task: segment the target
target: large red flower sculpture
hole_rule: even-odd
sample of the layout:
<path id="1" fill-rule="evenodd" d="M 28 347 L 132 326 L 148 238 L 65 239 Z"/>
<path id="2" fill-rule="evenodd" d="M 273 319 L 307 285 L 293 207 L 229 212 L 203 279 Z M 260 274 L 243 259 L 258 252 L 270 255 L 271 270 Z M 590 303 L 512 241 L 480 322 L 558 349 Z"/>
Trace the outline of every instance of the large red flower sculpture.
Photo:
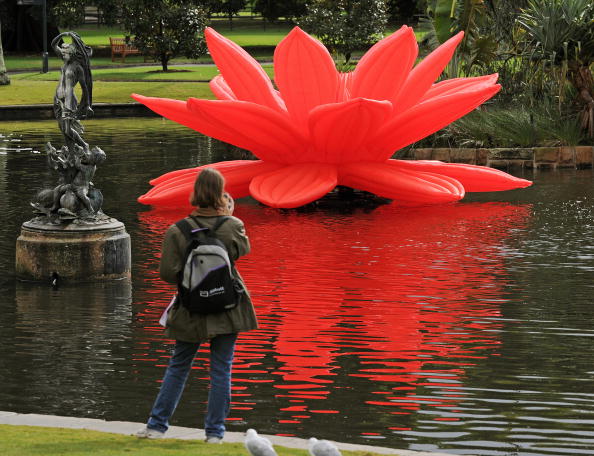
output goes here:
<path id="1" fill-rule="evenodd" d="M 209 51 L 221 73 L 209 83 L 218 100 L 189 99 L 185 101 L 132 95 L 135 99 L 165 117 L 207 135 L 253 152 L 260 160 L 229 161 L 208 165 L 219 169 L 226 178 L 228 192 L 237 198 L 249 195 L 269 206 L 287 208 L 300 206 L 318 199 L 339 185 L 365 190 L 407 205 L 443 203 L 461 199 L 467 191 L 497 191 L 529 186 L 531 182 L 488 167 L 430 161 L 406 161 L 390 159 L 394 152 L 440 129 L 469 112 L 498 92 L 497 74 L 471 78 L 460 78 L 434 83 L 452 56 L 462 37 L 462 32 L 450 39 L 414 67 L 419 49 L 412 28 L 404 27 L 375 44 L 361 59 L 352 73 L 339 73 L 328 50 L 318 41 L 297 27 L 280 42 L 274 53 L 275 88 L 262 67 L 243 49 L 210 28 L 205 31 Z M 202 167 L 168 173 L 150 182 L 155 186 L 138 201 L 156 206 L 186 205 L 193 181 Z"/>

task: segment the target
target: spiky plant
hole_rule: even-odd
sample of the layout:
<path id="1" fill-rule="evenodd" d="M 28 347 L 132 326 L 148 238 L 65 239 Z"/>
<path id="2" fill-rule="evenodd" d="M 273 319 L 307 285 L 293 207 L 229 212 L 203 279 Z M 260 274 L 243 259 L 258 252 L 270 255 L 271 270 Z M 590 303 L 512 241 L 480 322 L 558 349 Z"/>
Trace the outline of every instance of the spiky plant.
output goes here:
<path id="1" fill-rule="evenodd" d="M 594 80 L 591 69 L 594 59 L 594 3 L 590 0 L 530 0 L 518 19 L 518 23 L 524 34 L 525 49 L 524 53 L 525 57 L 542 65 L 542 72 L 554 68 L 561 85 L 567 79 L 575 88 L 580 106 L 580 119 L 582 128 L 586 131 L 589 137 L 594 137 Z"/>

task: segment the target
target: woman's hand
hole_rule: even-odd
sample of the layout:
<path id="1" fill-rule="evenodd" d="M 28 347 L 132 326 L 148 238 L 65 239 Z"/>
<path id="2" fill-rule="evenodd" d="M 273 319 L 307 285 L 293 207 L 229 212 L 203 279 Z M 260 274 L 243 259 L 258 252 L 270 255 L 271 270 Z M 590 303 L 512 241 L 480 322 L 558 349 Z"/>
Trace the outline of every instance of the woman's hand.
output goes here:
<path id="1" fill-rule="evenodd" d="M 223 211 L 225 215 L 232 215 L 234 211 L 234 202 L 233 198 L 229 194 L 225 192 L 223 195 L 224 199 L 226 203 L 226 207 L 223 210 Z"/>

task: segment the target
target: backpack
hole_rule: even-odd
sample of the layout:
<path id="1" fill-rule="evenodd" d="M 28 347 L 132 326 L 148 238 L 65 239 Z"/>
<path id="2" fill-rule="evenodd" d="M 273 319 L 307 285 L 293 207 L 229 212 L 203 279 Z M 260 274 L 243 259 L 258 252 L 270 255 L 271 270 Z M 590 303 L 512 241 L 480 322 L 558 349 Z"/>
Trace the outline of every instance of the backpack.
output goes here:
<path id="1" fill-rule="evenodd" d="M 200 228 L 194 229 L 186 219 L 181 220 L 175 224 L 184 235 L 187 241 L 184 257 L 184 265 L 178 276 L 178 292 L 179 300 L 190 312 L 204 315 L 224 312 L 234 308 L 238 305 L 240 294 L 243 290 L 241 283 L 233 275 L 233 263 L 224 244 L 215 237 L 215 232 L 230 217 L 220 217 L 212 228 L 204 228 L 194 217 L 193 219 Z"/>

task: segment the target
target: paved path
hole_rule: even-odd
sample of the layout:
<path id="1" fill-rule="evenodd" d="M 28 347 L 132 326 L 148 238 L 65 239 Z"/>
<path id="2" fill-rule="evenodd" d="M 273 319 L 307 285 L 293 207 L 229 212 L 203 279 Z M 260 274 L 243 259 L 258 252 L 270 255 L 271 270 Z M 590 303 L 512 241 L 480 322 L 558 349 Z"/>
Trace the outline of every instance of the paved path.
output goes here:
<path id="1" fill-rule="evenodd" d="M 36 426 L 91 430 L 119 434 L 130 435 L 142 428 L 144 424 L 132 422 L 116 421 L 108 421 L 97 419 L 31 414 L 21 414 L 13 412 L 0 411 L 0 424 Z M 452 456 L 452 454 L 419 452 L 366 445 L 360 445 L 335 442 L 339 449 L 351 451 L 363 451 L 404 456 Z M 172 426 L 167 433 L 167 438 L 190 440 L 203 440 L 205 436 L 204 431 L 199 429 Z M 276 445 L 292 448 L 307 449 L 307 440 L 298 438 L 264 435 Z M 225 432 L 225 442 L 238 443 L 244 443 L 244 433 L 238 432 Z"/>

